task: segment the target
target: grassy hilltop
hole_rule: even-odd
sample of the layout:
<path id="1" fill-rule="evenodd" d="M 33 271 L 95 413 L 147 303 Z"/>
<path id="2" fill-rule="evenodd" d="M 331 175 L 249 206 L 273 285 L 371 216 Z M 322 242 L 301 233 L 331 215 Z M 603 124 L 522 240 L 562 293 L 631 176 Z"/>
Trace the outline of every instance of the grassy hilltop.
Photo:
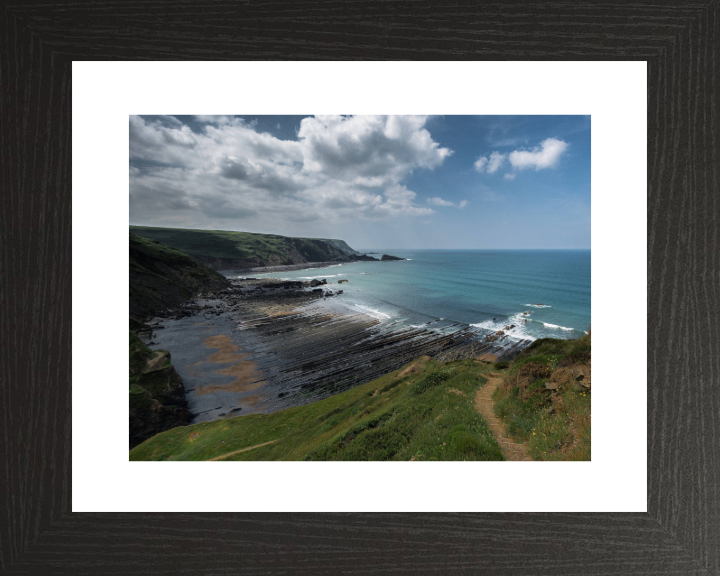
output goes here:
<path id="1" fill-rule="evenodd" d="M 583 369 L 589 384 L 590 336 L 576 341 L 546 339 L 538 341 L 509 364 L 489 364 L 473 359 L 441 363 L 426 356 L 380 378 L 324 400 L 267 415 L 255 414 L 176 428 L 157 435 L 130 451 L 130 460 L 504 460 L 501 448 L 475 405 L 476 395 L 492 372 L 502 374 L 506 384 L 496 391 L 496 411 L 517 441 L 528 443 L 529 453 L 537 460 L 586 460 L 590 458 L 590 392 L 576 379 Z"/>
<path id="2" fill-rule="evenodd" d="M 348 246 L 343 240 L 310 238 L 296 238 L 277 235 L 226 231 L 130 226 L 131 233 L 152 240 L 156 240 L 192 256 L 215 269 L 226 267 L 249 267 L 273 265 L 299 264 L 309 262 L 332 261 L 345 261 L 360 254 Z"/>

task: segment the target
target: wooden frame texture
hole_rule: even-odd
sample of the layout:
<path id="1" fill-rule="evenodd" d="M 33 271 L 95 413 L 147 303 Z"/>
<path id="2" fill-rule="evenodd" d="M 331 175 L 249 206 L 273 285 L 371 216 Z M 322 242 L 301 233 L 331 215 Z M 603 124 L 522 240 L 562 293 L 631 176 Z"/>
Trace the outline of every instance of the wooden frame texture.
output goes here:
<path id="1" fill-rule="evenodd" d="M 575 574 L 720 574 L 720 245 L 718 236 L 720 208 L 720 1 L 622 1 L 473 2 L 431 3 L 426 0 L 361 3 L 348 0 L 294 1 L 159 0 L 32 3 L 9 0 L 0 5 L 0 248 L 2 271 L 0 278 L 0 432 L 0 572 L 4 574 L 293 574 L 430 573 L 556 575 Z M 72 514 L 71 505 L 71 66 L 73 60 L 227 60 L 319 59 L 554 60 L 647 60 L 648 66 L 648 514 Z M 528 481 L 540 498 L 552 498 L 549 491 Z"/>

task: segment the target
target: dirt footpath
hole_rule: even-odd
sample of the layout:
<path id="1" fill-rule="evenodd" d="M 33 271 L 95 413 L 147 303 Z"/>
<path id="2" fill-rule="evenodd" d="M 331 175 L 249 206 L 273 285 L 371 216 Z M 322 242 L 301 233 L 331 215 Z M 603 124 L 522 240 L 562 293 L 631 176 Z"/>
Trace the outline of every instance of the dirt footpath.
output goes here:
<path id="1" fill-rule="evenodd" d="M 487 422 L 490 428 L 499 444 L 506 459 L 510 461 L 534 461 L 527 453 L 527 449 L 525 445 L 516 443 L 505 435 L 505 427 L 501 420 L 494 415 L 492 396 L 497 387 L 503 383 L 502 378 L 492 372 L 486 375 L 487 379 L 487 383 L 478 390 L 475 397 L 475 406 L 477 410 Z"/>

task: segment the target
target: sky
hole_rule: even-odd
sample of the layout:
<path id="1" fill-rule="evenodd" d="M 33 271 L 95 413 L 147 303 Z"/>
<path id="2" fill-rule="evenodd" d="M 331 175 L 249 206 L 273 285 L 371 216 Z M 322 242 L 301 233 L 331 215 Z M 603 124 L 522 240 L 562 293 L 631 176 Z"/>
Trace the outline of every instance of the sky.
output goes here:
<path id="1" fill-rule="evenodd" d="M 343 239 L 355 249 L 387 248 L 408 249 L 590 249 L 590 116 L 455 116 L 130 116 L 130 224 L 138 225 L 270 233 L 291 236 Z"/>

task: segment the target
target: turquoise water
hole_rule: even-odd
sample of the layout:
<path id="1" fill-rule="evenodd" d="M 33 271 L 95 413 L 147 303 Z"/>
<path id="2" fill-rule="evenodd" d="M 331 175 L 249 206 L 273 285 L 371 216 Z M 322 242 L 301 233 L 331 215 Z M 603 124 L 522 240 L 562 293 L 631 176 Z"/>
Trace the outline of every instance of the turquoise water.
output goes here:
<path id="1" fill-rule="evenodd" d="M 404 261 L 349 263 L 326 268 L 263 274 L 256 276 L 292 279 L 326 278 L 332 290 L 343 289 L 343 295 L 334 300 L 353 310 L 367 312 L 384 321 L 413 326 L 427 325 L 431 328 L 442 330 L 453 324 L 472 325 L 481 334 L 502 329 L 512 323 L 516 326 L 508 333 L 515 339 L 534 339 L 543 337 L 576 338 L 588 331 L 591 323 L 591 256 L 589 250 L 375 250 L 381 254 L 387 253 L 409 259 Z M 246 277 L 250 274 L 224 272 L 229 277 Z M 339 279 L 348 279 L 348 283 L 334 285 Z"/>

